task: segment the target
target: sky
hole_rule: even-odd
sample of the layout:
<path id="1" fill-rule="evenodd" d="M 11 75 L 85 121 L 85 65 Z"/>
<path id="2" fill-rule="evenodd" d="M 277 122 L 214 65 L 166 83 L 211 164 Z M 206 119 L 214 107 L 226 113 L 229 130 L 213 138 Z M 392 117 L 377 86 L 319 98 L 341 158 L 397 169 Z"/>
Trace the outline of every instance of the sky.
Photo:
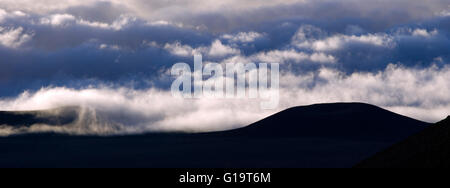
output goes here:
<path id="1" fill-rule="evenodd" d="M 0 110 L 39 110 L 70 106 L 81 106 L 84 110 L 80 113 L 78 122 L 69 127 L 53 127 L 37 125 L 22 131 L 1 125 L 0 134 L 7 135 L 18 132 L 51 131 L 75 134 L 128 134 L 163 131 L 203 132 L 225 130 L 242 127 L 277 112 L 294 106 L 333 102 L 361 102 L 373 104 L 398 113 L 428 122 L 436 122 L 450 115 L 450 13 L 450 2 L 446 0 L 230 0 L 219 1 L 199 0 L 126 0 L 1 0 L 0 8 Z M 181 62 L 193 64 L 193 54 L 203 54 L 203 60 L 208 63 L 280 63 L 280 107 L 272 110 L 260 110 L 258 100 L 242 99 L 174 99 L 169 89 L 174 78 L 169 74 L 172 66 Z"/>

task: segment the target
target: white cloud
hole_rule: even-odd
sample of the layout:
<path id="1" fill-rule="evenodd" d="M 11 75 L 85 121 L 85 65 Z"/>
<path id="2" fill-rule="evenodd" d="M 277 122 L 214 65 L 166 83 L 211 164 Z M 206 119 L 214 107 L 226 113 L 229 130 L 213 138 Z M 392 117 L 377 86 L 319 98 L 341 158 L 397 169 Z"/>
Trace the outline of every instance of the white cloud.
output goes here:
<path id="1" fill-rule="evenodd" d="M 290 63 L 300 64 L 313 63 L 328 64 L 337 62 L 337 60 L 334 56 L 323 53 L 314 53 L 310 54 L 292 49 L 285 50 L 273 50 L 266 52 L 260 52 L 249 56 L 245 56 L 239 55 L 232 56 L 221 61 L 222 64 L 235 63 L 277 63 L 281 64 Z"/>
<path id="2" fill-rule="evenodd" d="M 1 9 L 0 10 L 0 23 L 4 20 L 7 15 L 7 12 L 5 10 Z"/>
<path id="3" fill-rule="evenodd" d="M 60 12 L 75 7 L 89 7 L 101 2 L 106 2 L 130 11 L 136 16 L 150 20 L 170 18 L 176 15 L 177 16 L 185 15 L 188 13 L 196 13 L 200 14 L 222 10 L 220 11 L 242 11 L 261 8 L 264 7 L 277 6 L 296 3 L 305 1 L 303 0 L 282 0 L 264 1 L 242 0 L 230 0 L 217 2 L 213 2 L 208 0 L 174 1 L 167 1 L 129 0 L 125 1 L 121 0 L 66 0 L 63 1 L 59 0 L 2 0 L 0 3 L 0 7 L 10 10 L 18 10 L 26 12 L 41 14 L 47 14 L 55 12 Z"/>
<path id="4" fill-rule="evenodd" d="M 443 11 L 438 14 L 441 16 L 446 17 L 450 16 L 450 11 Z"/>
<path id="5" fill-rule="evenodd" d="M 169 26 L 183 28 L 188 28 L 192 29 L 199 30 L 200 27 L 196 27 L 186 26 L 182 23 L 173 22 L 164 20 L 160 20 L 156 21 L 151 21 L 147 22 L 147 25 L 152 26 Z"/>
<path id="6" fill-rule="evenodd" d="M 32 34 L 25 33 L 23 28 L 22 27 L 14 28 L 6 28 L 0 27 L 0 45 L 2 45 L 9 48 L 17 48 L 32 39 Z"/>
<path id="7" fill-rule="evenodd" d="M 258 39 L 263 37 L 265 35 L 255 32 L 241 32 L 235 35 L 233 35 L 227 34 L 222 36 L 221 38 L 224 39 L 228 40 L 231 42 L 236 43 L 240 42 L 241 43 L 248 43 L 253 42 Z"/>
<path id="8" fill-rule="evenodd" d="M 134 17 L 123 15 L 121 16 L 113 22 L 111 23 L 107 23 L 92 21 L 76 18 L 75 16 L 68 14 L 55 14 L 50 16 L 46 17 L 40 19 L 40 24 L 46 25 L 59 26 L 65 26 L 76 25 L 76 24 L 84 26 L 102 29 L 120 30 L 125 26 L 131 23 L 132 22 L 136 21 L 136 18 Z"/>
<path id="9" fill-rule="evenodd" d="M 338 34 L 330 36 L 329 37 L 327 33 L 316 27 L 308 25 L 303 25 L 299 29 L 292 39 L 292 45 L 302 49 L 310 49 L 321 52 L 338 50 L 352 44 L 363 44 L 382 47 L 391 48 L 395 46 L 394 38 L 387 34 L 379 33 L 375 34 L 357 35 L 350 35 Z"/>
<path id="10" fill-rule="evenodd" d="M 446 94 L 450 92 L 450 68 L 448 67 L 441 69 L 434 67 L 426 69 L 410 69 L 391 65 L 385 71 L 377 73 L 354 73 L 348 76 L 336 70 L 323 68 L 317 75 L 308 74 L 296 76 L 291 74 L 286 75 L 281 78 L 280 82 L 285 90 L 282 93 L 289 97 L 291 101 L 283 101 L 285 106 L 292 106 L 308 104 L 332 102 L 364 102 L 377 105 L 394 111 L 401 114 L 431 122 L 435 122 L 447 117 L 450 113 L 450 97 Z M 324 80 L 321 82 L 316 82 L 316 80 Z"/>
<path id="11" fill-rule="evenodd" d="M 222 44 L 223 43 L 219 40 L 215 40 L 211 45 L 211 46 L 208 53 L 209 56 L 217 57 L 221 57 L 231 55 L 235 55 L 240 54 L 240 50 L 239 49 L 235 49 L 229 46 Z"/>
<path id="12" fill-rule="evenodd" d="M 42 24 L 50 25 L 55 26 L 63 26 L 69 24 L 70 24 L 76 21 L 76 19 L 73 15 L 65 14 L 56 14 L 51 16 L 47 18 L 42 18 L 40 22 Z"/>
<path id="13" fill-rule="evenodd" d="M 416 29 L 412 31 L 412 35 L 415 36 L 426 37 L 430 37 L 438 34 L 438 31 L 436 29 L 432 31 L 429 31 L 425 29 Z"/>
<path id="14" fill-rule="evenodd" d="M 99 0 L 63 0 L 65 1 L 57 0 L 3 0 L 1 1 L 0 2 L 0 7 L 2 7 L 9 10 L 17 10 L 41 14 L 47 14 L 45 13 L 60 11 L 66 9 L 70 7 L 82 6 L 86 6 L 94 4 L 95 2 L 99 2 Z"/>
<path id="15" fill-rule="evenodd" d="M 5 10 L 0 7 L 0 23 L 4 21 L 5 19 L 9 18 L 13 18 L 24 17 L 28 16 L 27 14 L 21 11 L 17 11 L 9 12 Z"/>
<path id="16" fill-rule="evenodd" d="M 49 109 L 64 106 L 80 106 L 84 109 L 79 115 L 79 119 L 74 124 L 64 128 L 54 128 L 50 131 L 65 132 L 75 134 L 131 134 L 155 131 L 167 131 L 200 132 L 232 129 L 247 124 L 251 123 L 256 119 L 262 118 L 270 114 L 259 109 L 259 102 L 233 100 L 211 99 L 189 100 L 172 97 L 171 92 L 161 91 L 151 89 L 143 91 L 138 91 L 124 88 L 120 89 L 113 89 L 105 88 L 77 90 L 64 88 L 49 88 L 43 89 L 35 93 L 25 93 L 13 100 L 0 100 L 0 109 L 5 110 L 30 110 Z M 38 125 L 27 131 L 42 131 L 43 126 Z M 0 133 L 4 131 L 0 128 Z"/>
<path id="17" fill-rule="evenodd" d="M 285 51 L 277 50 L 258 54 L 255 56 L 257 60 L 267 63 L 282 63 L 286 61 L 294 61 L 298 63 L 299 62 L 309 59 L 309 55 L 305 53 L 301 52 L 298 52 L 294 50 L 283 50 Z"/>
<path id="18" fill-rule="evenodd" d="M 18 17 L 23 17 L 27 16 L 27 14 L 21 11 L 15 11 L 11 14 Z"/>
<path id="19" fill-rule="evenodd" d="M 321 63 L 332 63 L 336 62 L 336 60 L 332 55 L 328 55 L 323 53 L 318 53 L 308 54 L 304 52 L 299 52 L 293 49 L 289 49 L 291 50 L 275 50 L 267 52 L 260 53 L 253 56 L 251 59 L 256 62 L 275 63 L 284 63 L 288 61 L 292 61 L 296 63 L 300 63 L 305 61 L 309 61 Z"/>
<path id="20" fill-rule="evenodd" d="M 337 61 L 335 57 L 331 55 L 328 55 L 324 53 L 315 53 L 311 55 L 310 58 L 313 62 L 326 63 L 335 63 Z"/>
<path id="21" fill-rule="evenodd" d="M 99 47 L 99 49 L 104 50 L 118 50 L 122 49 L 119 47 L 121 46 L 115 45 L 101 44 Z"/>
<path id="22" fill-rule="evenodd" d="M 388 35 L 380 34 L 368 34 L 370 35 L 355 36 L 339 35 L 330 37 L 323 40 L 313 41 L 311 45 L 311 48 L 317 51 L 329 51 L 338 50 L 348 44 L 357 43 L 366 44 L 375 46 L 386 47 L 392 47 L 393 43 L 392 38 L 391 39 Z M 300 46 L 302 45 L 301 43 Z"/>
<path id="23" fill-rule="evenodd" d="M 166 44 L 164 47 L 164 49 L 168 51 L 172 54 L 179 56 L 188 57 L 193 55 L 195 50 L 191 46 L 187 45 L 182 45 L 180 42 L 176 42 L 171 44 Z"/>
<path id="24" fill-rule="evenodd" d="M 91 27 L 103 29 L 120 30 L 125 26 L 136 19 L 128 17 L 121 17 L 121 18 L 115 21 L 111 24 L 101 22 L 97 22 L 87 21 L 82 19 L 77 21 L 78 24 Z"/>
<path id="25" fill-rule="evenodd" d="M 450 112 L 450 84 L 450 67 L 440 69 L 433 67 L 422 70 L 391 66 L 384 71 L 377 73 L 356 73 L 346 76 L 338 71 L 324 68 L 316 74 L 310 73 L 302 75 L 286 74 L 281 76 L 280 105 L 278 109 L 272 110 L 260 110 L 260 99 L 208 99 L 204 98 L 195 100 L 176 98 L 172 97 L 171 92 L 153 89 L 145 90 L 136 90 L 124 88 L 115 89 L 104 87 L 78 90 L 65 88 L 46 88 L 34 93 L 26 92 L 14 99 L 0 99 L 0 110 L 33 110 L 50 109 L 65 106 L 79 106 L 83 107 L 77 122 L 69 126 L 60 128 L 37 125 L 29 129 L 20 131 L 53 131 L 77 134 L 99 134 L 103 135 L 116 134 L 131 134 L 156 131 L 176 131 L 199 132 L 224 130 L 242 127 L 281 110 L 295 106 L 331 102 L 363 102 L 375 104 L 401 114 L 432 122 L 438 121 L 446 117 Z M 14 133 L 14 130 L 2 127 L 0 133 Z M 323 82 L 315 82 L 319 79 Z"/>
<path id="26" fill-rule="evenodd" d="M 214 40 L 211 45 L 212 46 L 205 47 L 207 46 L 203 46 L 196 48 L 194 48 L 188 45 L 184 45 L 179 42 L 165 44 L 163 48 L 172 54 L 178 56 L 187 57 L 191 57 L 196 54 L 200 54 L 207 55 L 211 57 L 217 57 L 222 58 L 228 56 L 234 55 L 238 55 L 240 54 L 240 50 L 223 44 L 220 40 Z"/>

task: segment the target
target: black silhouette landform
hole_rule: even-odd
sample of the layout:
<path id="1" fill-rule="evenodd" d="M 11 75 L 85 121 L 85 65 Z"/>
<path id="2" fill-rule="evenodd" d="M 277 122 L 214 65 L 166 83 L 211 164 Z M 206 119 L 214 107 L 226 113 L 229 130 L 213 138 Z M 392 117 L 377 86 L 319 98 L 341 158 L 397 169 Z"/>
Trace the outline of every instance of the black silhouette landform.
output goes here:
<path id="1" fill-rule="evenodd" d="M 0 125 L 6 125 L 16 127 L 24 126 L 27 127 L 37 124 L 43 124 L 53 126 L 63 126 L 72 123 L 77 119 L 80 108 L 76 107 L 64 107 L 66 108 L 61 108 L 49 110 L 33 111 L 15 111 L 11 112 L 5 111 L 0 111 Z"/>
<path id="2" fill-rule="evenodd" d="M 0 137 L 0 167 L 157 167 L 200 168 L 215 167 L 230 168 L 234 167 L 249 168 L 263 168 L 280 167 L 295 168 L 352 167 L 379 152 L 405 139 L 426 129 L 430 124 L 396 114 L 375 106 L 361 103 L 337 103 L 335 104 L 322 104 L 292 108 L 276 114 L 246 127 L 230 131 L 196 134 L 172 134 L 154 133 L 142 135 L 116 136 L 105 137 L 97 136 L 81 136 L 50 134 L 34 134 Z M 46 123 L 56 126 L 62 126 L 76 120 L 74 114 L 78 108 L 71 108 L 63 110 L 59 109 L 58 114 L 51 111 L 19 112 L 0 112 L 0 123 L 12 126 L 29 126 L 36 123 Z"/>
<path id="3" fill-rule="evenodd" d="M 356 167 L 363 168 L 446 168 L 450 167 L 450 116 L 448 118 L 438 123 L 427 128 L 423 131 L 397 144 L 386 150 L 381 152 L 357 165 Z"/>

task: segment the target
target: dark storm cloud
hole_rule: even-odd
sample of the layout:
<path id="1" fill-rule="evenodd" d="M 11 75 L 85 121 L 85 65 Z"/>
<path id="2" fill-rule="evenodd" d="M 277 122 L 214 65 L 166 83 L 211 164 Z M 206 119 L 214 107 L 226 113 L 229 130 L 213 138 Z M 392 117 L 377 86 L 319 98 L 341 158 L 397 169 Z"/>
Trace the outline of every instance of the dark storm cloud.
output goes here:
<path id="1" fill-rule="evenodd" d="M 435 64 L 441 67 L 448 62 L 450 51 L 449 30 L 450 17 L 445 15 L 448 6 L 446 1 L 435 0 L 431 2 L 403 0 L 395 1 L 360 1 L 352 0 L 336 1 L 332 0 L 267 2 L 244 1 L 239 7 L 231 1 L 222 2 L 223 5 L 211 5 L 208 10 L 199 5 L 210 5 L 208 1 L 197 0 L 190 3 L 179 1 L 171 3 L 135 0 L 124 2 L 115 1 L 57 2 L 44 2 L 38 1 L 32 4 L 21 1 L 5 1 L 0 4 L 4 10 L 0 11 L 0 55 L 3 59 L 0 63 L 0 84 L 6 88 L 1 91 L 0 95 L 15 95 L 26 89 L 37 89 L 43 86 L 55 85 L 59 86 L 84 85 L 102 83 L 112 83 L 120 85 L 131 82 L 144 88 L 148 82 L 152 83 L 164 71 L 177 62 L 191 62 L 192 53 L 204 53 L 206 60 L 217 62 L 234 62 L 232 57 L 258 62 L 276 60 L 281 61 L 283 70 L 298 74 L 317 70 L 322 67 L 334 68 L 349 74 L 356 72 L 374 72 L 383 70 L 390 64 L 397 64 L 409 67 L 428 67 Z M 251 37 L 251 33 L 257 33 L 257 37 L 249 41 L 239 42 L 239 38 Z M 302 39 L 298 39 L 306 27 L 314 28 Z M 54 5 L 46 8 L 38 8 L 47 3 Z"/>
<path id="2" fill-rule="evenodd" d="M 102 1 L 94 3 L 91 5 L 84 5 L 69 7 L 67 9 L 60 11 L 63 13 L 67 13 L 86 20 L 102 22 L 107 23 L 111 23 L 113 22 L 120 17 L 120 15 L 131 13 L 131 10 L 128 10 L 127 7 L 122 6 L 114 4 L 110 2 L 105 1 Z"/>
<path id="3" fill-rule="evenodd" d="M 63 106 L 82 106 L 83 112 L 79 114 L 79 121 L 67 130 L 36 125 L 27 132 L 51 131 L 78 134 L 116 134 L 139 133 L 150 131 L 185 131 L 194 132 L 215 131 L 241 127 L 276 112 L 293 106 L 327 102 L 366 102 L 381 106 L 399 113 L 432 122 L 447 116 L 450 109 L 450 54 L 450 9 L 448 0 L 276 0 L 269 1 L 241 0 L 212 1 L 208 0 L 179 0 L 173 1 L 123 0 L 1 0 L 0 8 L 0 110 L 34 110 L 56 108 Z M 174 99 L 168 89 L 173 79 L 168 76 L 168 70 L 174 64 L 180 62 L 192 63 L 195 53 L 202 53 L 205 61 L 220 63 L 280 63 L 280 107 L 271 111 L 262 111 L 256 101 L 240 100 L 190 100 Z M 14 134 L 16 130 L 0 127 L 0 136 Z"/>

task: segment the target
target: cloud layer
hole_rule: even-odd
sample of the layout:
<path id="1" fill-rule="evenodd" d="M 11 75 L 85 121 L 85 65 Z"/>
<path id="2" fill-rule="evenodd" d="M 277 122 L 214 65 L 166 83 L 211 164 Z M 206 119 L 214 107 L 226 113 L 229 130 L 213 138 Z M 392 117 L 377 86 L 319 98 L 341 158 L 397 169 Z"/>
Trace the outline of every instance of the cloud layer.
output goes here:
<path id="1" fill-rule="evenodd" d="M 20 110 L 43 109 L 69 105 L 84 106 L 90 123 L 83 122 L 84 132 L 104 134 L 115 133 L 136 133 L 156 130 L 197 132 L 229 129 L 243 126 L 275 112 L 292 106 L 328 102 L 367 102 L 426 121 L 437 121 L 449 114 L 450 99 L 445 96 L 449 93 L 450 31 L 450 8 L 447 0 L 420 1 L 416 0 L 380 1 L 358 0 L 287 0 L 280 1 L 230 0 L 218 2 L 202 0 L 153 1 L 137 0 L 124 1 L 112 0 L 59 1 L 53 0 L 2 0 L 0 6 L 0 110 Z M 173 79 L 166 74 L 175 63 L 184 62 L 193 65 L 193 54 L 203 53 L 204 61 L 223 64 L 234 63 L 281 63 L 281 107 L 273 111 L 260 111 L 258 100 L 216 101 L 207 100 L 189 101 L 172 99 L 168 90 Z M 79 124 L 67 132 L 80 133 Z M 115 102 L 108 103 L 107 96 L 114 96 Z M 195 122 L 200 117 L 206 121 L 201 123 Z"/>
<path id="2" fill-rule="evenodd" d="M 242 127 L 286 108 L 302 105 L 331 102 L 362 102 L 375 104 L 398 113 L 431 122 L 446 118 L 450 109 L 450 98 L 447 94 L 450 90 L 448 82 L 450 78 L 450 67 L 439 69 L 435 67 L 424 69 L 410 69 L 390 65 L 385 71 L 374 73 L 357 73 L 347 76 L 343 73 L 335 70 L 324 68 L 317 72 L 298 76 L 289 73 L 281 76 L 280 104 L 279 108 L 272 110 L 260 110 L 259 105 L 263 99 L 189 99 L 174 98 L 170 91 L 165 91 L 152 89 L 139 91 L 127 88 L 112 89 L 107 87 L 79 89 L 79 90 L 59 87 L 55 88 L 45 88 L 33 93 L 26 92 L 16 98 L 0 100 L 0 109 L 16 111 L 50 109 L 68 106 L 79 106 L 83 109 L 79 114 L 78 120 L 74 124 L 64 127 L 54 127 L 43 125 L 35 125 L 30 128 L 12 129 L 3 129 L 0 133 L 4 135 L 26 132 L 52 131 L 73 134 L 96 134 L 101 135 L 136 134 L 155 131 L 182 132 L 203 132 L 227 130 Z"/>

